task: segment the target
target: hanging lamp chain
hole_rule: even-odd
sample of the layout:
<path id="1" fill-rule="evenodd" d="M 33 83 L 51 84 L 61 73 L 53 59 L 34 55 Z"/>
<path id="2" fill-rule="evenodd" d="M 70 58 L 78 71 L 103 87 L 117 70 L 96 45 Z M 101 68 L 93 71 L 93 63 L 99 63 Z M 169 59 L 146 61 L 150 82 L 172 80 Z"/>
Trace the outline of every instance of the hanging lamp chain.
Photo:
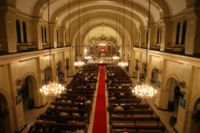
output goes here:
<path id="1" fill-rule="evenodd" d="M 50 37 L 50 27 L 51 29 L 50 22 L 50 0 L 47 0 L 48 16 L 48 32 L 49 46 L 49 63 L 51 71 L 52 73 L 52 68 L 51 55 L 51 50 Z M 53 81 L 53 77 L 51 75 L 51 81 Z"/>
<path id="2" fill-rule="evenodd" d="M 148 26 L 147 24 L 148 28 L 147 26 L 148 34 L 148 40 L 146 50 L 146 64 L 145 68 L 146 66 L 146 71 L 145 80 L 147 80 L 148 74 L 148 59 L 149 61 L 148 51 L 150 44 L 150 40 L 151 42 L 150 37 L 150 24 L 151 24 L 150 20 L 151 22 L 150 18 L 151 20 L 150 14 L 151 16 L 150 10 L 151 12 L 151 0 L 149 0 L 148 7 L 149 7 L 148 16 Z"/>

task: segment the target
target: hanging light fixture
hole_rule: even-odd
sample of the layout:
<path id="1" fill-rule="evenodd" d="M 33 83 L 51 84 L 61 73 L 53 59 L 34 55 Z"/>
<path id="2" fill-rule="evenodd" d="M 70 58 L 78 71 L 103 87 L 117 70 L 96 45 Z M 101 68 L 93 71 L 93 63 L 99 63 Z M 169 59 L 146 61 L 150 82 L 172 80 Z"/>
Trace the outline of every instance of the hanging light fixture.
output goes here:
<path id="1" fill-rule="evenodd" d="M 157 91 L 147 80 L 147 76 L 148 72 L 147 68 L 148 64 L 148 46 L 150 43 L 150 35 L 149 33 L 148 40 L 148 44 L 146 48 L 146 65 L 143 67 L 145 67 L 144 69 L 146 70 L 144 76 L 145 74 L 144 80 L 143 82 L 136 85 L 132 91 L 133 94 L 138 96 L 144 99 L 148 98 L 152 98 L 157 92 Z M 148 32 L 150 32 L 150 14 L 151 0 L 149 0 L 149 5 L 148 20 Z"/>
<path id="2" fill-rule="evenodd" d="M 128 62 L 120 61 L 118 64 L 118 66 L 123 67 L 127 67 L 128 66 Z"/>
<path id="3" fill-rule="evenodd" d="M 123 0 L 123 44 L 121 45 L 125 45 L 125 34 L 124 36 L 125 32 L 124 30 L 125 24 L 125 0 Z M 126 61 L 120 61 L 118 64 L 118 66 L 122 67 L 126 67 L 129 66 L 128 62 Z M 125 59 L 123 58 L 122 58 L 123 60 Z M 123 51 L 124 49 L 121 50 Z M 123 48 L 123 46 L 121 47 Z M 124 56 L 125 56 L 125 55 L 124 54 Z"/>
<path id="4" fill-rule="evenodd" d="M 54 81 L 53 80 L 52 76 L 51 79 L 48 84 L 43 85 L 40 89 L 41 94 L 42 94 L 49 97 L 55 97 L 59 95 L 65 91 L 65 87 L 61 84 Z M 48 30 L 49 30 L 48 34 L 49 38 L 49 58 L 50 68 L 52 64 L 51 63 L 51 53 L 50 38 L 50 5 L 49 0 L 47 0 L 48 10 Z"/>
<path id="5" fill-rule="evenodd" d="M 113 55 L 113 48 L 114 46 L 112 46 L 112 59 L 115 60 L 119 60 L 121 58 L 115 54 L 117 53 L 115 53 Z M 118 15 L 116 13 L 116 42 L 115 47 L 116 45 L 117 47 L 118 41 L 117 28 L 117 21 Z M 112 45 L 114 45 L 113 43 Z"/>
<path id="6" fill-rule="evenodd" d="M 75 60 L 74 65 L 76 67 L 81 67 L 85 65 L 85 62 L 80 59 L 81 58 L 80 55 L 80 0 L 79 1 L 79 38 L 78 51 L 78 59 Z"/>
<path id="7" fill-rule="evenodd" d="M 112 57 L 113 60 L 119 60 L 120 58 L 120 57 L 115 55 L 115 56 Z"/>

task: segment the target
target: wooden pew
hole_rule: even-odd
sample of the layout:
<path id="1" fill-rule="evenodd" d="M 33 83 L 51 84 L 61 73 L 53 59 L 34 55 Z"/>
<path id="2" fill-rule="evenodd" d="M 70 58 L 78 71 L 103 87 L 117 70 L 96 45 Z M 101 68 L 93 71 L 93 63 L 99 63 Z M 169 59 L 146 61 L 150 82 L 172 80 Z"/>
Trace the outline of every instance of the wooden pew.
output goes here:
<path id="1" fill-rule="evenodd" d="M 160 122 L 160 118 L 156 116 L 152 116 L 140 115 L 137 115 L 133 116 L 111 116 L 110 119 L 110 123 L 117 122 L 124 122 L 122 123 L 129 122 L 127 123 L 132 122 L 136 124 L 136 122 L 156 122 L 159 126 Z"/>
<path id="2" fill-rule="evenodd" d="M 110 129 L 112 130 L 110 132 L 112 133 L 114 129 L 126 129 L 131 130 L 129 129 L 134 130 L 137 132 L 137 133 L 142 130 L 143 130 L 150 131 L 148 130 L 152 131 L 157 131 L 156 130 L 160 131 L 164 133 L 165 129 L 165 128 L 164 126 L 160 124 L 161 125 L 154 124 L 156 125 L 144 124 L 140 124 L 136 125 L 132 124 L 112 124 Z M 150 132 L 152 133 L 154 132 Z"/>
<path id="3" fill-rule="evenodd" d="M 71 131 L 76 131 L 78 129 L 85 129 L 83 130 L 87 131 L 87 124 L 82 122 L 78 122 L 64 123 L 58 123 L 51 121 L 39 121 L 41 120 L 37 121 L 36 120 L 35 125 L 36 127 L 40 127 L 44 126 L 51 127 L 58 127 L 62 129 L 60 130 Z"/>
<path id="4" fill-rule="evenodd" d="M 87 122 L 88 124 L 89 121 L 87 117 L 85 116 L 73 116 L 67 115 L 69 116 L 57 115 L 53 115 L 43 114 L 39 116 L 40 121 L 41 120 L 54 121 L 61 123 L 63 123 L 63 121 L 68 122 L 68 121 L 72 121 Z"/>

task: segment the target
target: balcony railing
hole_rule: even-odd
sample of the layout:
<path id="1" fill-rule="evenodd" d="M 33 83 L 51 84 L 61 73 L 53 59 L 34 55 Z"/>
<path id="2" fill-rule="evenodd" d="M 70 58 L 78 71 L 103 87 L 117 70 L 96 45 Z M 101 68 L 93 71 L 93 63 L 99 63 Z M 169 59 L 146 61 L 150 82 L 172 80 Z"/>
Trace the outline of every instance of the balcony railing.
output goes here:
<path id="1" fill-rule="evenodd" d="M 64 47 L 64 43 L 59 43 L 58 45 L 57 43 L 57 48 L 61 48 Z"/>
<path id="2" fill-rule="evenodd" d="M 37 45 L 33 43 L 18 43 L 17 46 L 17 50 L 18 52 L 22 52 L 35 51 L 38 49 Z"/>
<path id="3" fill-rule="evenodd" d="M 42 47 L 43 49 L 47 49 L 54 48 L 54 45 L 52 44 L 49 45 L 49 43 L 42 43 Z"/>
<path id="4" fill-rule="evenodd" d="M 150 50 L 153 50 L 160 51 L 160 45 L 158 44 L 151 44 L 150 46 Z"/>
<path id="5" fill-rule="evenodd" d="M 177 54 L 184 54 L 185 52 L 185 46 L 183 45 L 169 45 L 165 47 L 165 52 Z"/>

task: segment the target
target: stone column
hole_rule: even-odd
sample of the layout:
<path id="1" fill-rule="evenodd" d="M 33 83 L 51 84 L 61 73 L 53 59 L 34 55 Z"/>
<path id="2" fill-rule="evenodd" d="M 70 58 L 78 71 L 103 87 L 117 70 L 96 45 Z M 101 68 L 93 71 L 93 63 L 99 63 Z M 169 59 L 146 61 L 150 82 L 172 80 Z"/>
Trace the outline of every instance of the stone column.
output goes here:
<path id="1" fill-rule="evenodd" d="M 13 101 L 14 105 L 14 112 L 15 130 L 18 131 L 19 131 L 24 128 L 25 124 L 26 124 L 25 120 L 23 107 L 23 103 L 22 101 L 17 104 L 16 105 L 15 97 L 18 96 L 18 90 L 20 89 L 18 84 L 17 83 L 18 77 L 16 73 L 17 70 L 16 65 L 17 67 L 17 62 L 11 62 L 13 63 L 9 64 L 9 71 L 10 85 L 12 96 L 15 99 L 11 99 L 9 100 Z"/>
<path id="2" fill-rule="evenodd" d="M 164 51 L 165 50 L 166 38 L 166 25 L 167 24 L 163 23 L 161 25 L 161 38 L 160 51 Z"/>
<path id="3" fill-rule="evenodd" d="M 56 25 L 55 23 L 50 23 L 50 30 L 49 29 L 48 33 L 50 31 L 50 35 L 46 38 L 48 38 L 50 46 L 51 45 L 52 47 L 52 44 L 54 48 L 57 48 L 57 44 L 56 39 L 57 41 L 56 37 L 57 39 Z M 49 33 L 47 34 L 48 36 Z M 50 36 L 50 39 L 49 37 Z"/>
<path id="4" fill-rule="evenodd" d="M 1 27 L 0 30 L 1 34 L 0 32 L 2 39 L 2 50 L 6 53 L 16 53 L 17 51 L 17 44 L 16 27 L 16 15 L 15 11 L 17 11 L 13 8 L 8 6 L 7 8 L 4 7 L 0 7 L 0 24 L 1 22 L 0 27 Z"/>
<path id="5" fill-rule="evenodd" d="M 157 107 L 163 109 L 167 109 L 168 107 L 168 93 L 165 87 L 166 74 L 164 73 L 166 73 L 166 69 L 167 63 L 165 59 L 161 59 L 160 69 L 161 77 L 161 81 L 160 79 L 161 85 L 160 90 L 158 92 L 157 97 L 155 103 Z M 165 97 L 164 99 L 162 98 Z"/>
<path id="6" fill-rule="evenodd" d="M 60 29 L 60 42 L 62 45 L 63 46 L 67 45 L 66 44 L 66 35 L 65 37 L 66 33 L 65 35 L 66 31 L 66 28 L 63 26 L 61 26 Z"/>
<path id="7" fill-rule="evenodd" d="M 33 29 L 33 40 L 38 49 L 40 50 L 43 48 L 42 44 L 43 46 L 42 42 L 42 38 L 41 27 L 41 19 L 39 18 L 34 18 L 34 20 L 32 22 L 34 28 Z"/>
<path id="8" fill-rule="evenodd" d="M 186 39 L 185 54 L 189 55 L 193 55 L 194 53 L 199 51 L 200 50 L 199 41 L 198 42 L 199 38 L 198 40 L 199 37 L 196 37 L 200 34 L 198 32 L 198 28 L 199 26 L 197 24 L 198 19 L 195 13 L 194 14 L 194 9 L 189 9 L 191 10 L 187 9 L 190 10 L 186 12 L 188 12 L 187 17 L 187 26 L 186 35 Z"/>
<path id="9" fill-rule="evenodd" d="M 36 87 L 37 91 L 38 91 L 39 91 L 39 89 L 41 87 L 43 86 L 43 82 L 42 82 L 44 79 L 44 66 L 42 56 L 39 56 L 37 60 L 37 62 L 38 66 L 37 64 L 38 69 L 37 67 L 38 71 L 38 78 L 39 78 L 38 82 L 38 86 L 39 88 L 37 88 Z M 38 107 L 39 107 L 46 104 L 47 100 L 46 97 L 42 96 L 43 95 L 39 92 L 38 92 L 37 92 L 37 98 L 39 99 L 34 99 L 35 101 L 35 106 Z"/>

